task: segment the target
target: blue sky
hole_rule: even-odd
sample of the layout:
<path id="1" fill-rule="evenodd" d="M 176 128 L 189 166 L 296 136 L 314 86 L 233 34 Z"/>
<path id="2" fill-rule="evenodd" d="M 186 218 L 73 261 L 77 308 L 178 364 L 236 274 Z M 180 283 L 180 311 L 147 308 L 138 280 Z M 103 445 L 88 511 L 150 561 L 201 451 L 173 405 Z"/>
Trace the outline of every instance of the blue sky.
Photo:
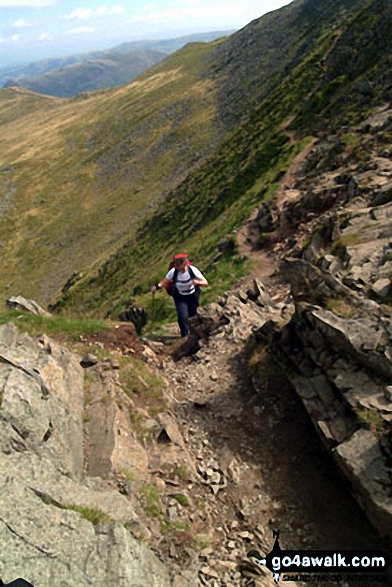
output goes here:
<path id="1" fill-rule="evenodd" d="M 111 47 L 122 42 L 143 39 L 165 39 L 199 32 L 238 29 L 266 13 L 288 4 L 292 0 L 112 0 L 8 0 L 0 0 L 0 68 L 19 62 L 28 62 L 40 59 Z"/>

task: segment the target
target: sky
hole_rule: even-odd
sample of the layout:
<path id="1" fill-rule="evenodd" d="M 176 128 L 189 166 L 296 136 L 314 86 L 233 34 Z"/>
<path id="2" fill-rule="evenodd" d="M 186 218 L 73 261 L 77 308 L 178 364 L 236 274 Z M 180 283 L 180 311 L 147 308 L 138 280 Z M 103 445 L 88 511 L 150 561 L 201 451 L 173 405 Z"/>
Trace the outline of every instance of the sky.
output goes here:
<path id="1" fill-rule="evenodd" d="M 167 39 L 200 32 L 237 30 L 266 13 L 288 4 L 292 0 L 112 0 L 31 0 L 0 0 L 0 69 L 19 63 L 27 63 L 42 59 L 113 47 L 123 42 L 144 39 Z"/>

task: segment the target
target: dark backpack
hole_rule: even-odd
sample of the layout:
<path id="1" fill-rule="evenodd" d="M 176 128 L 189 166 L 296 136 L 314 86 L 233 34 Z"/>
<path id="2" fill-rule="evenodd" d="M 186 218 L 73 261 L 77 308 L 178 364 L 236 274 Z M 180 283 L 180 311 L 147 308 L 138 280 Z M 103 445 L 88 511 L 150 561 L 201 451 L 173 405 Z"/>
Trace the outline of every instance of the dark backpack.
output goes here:
<path id="1" fill-rule="evenodd" d="M 174 294 L 176 282 L 178 274 L 178 269 L 175 268 L 172 282 L 169 282 L 166 286 L 166 290 L 168 294 L 168 295 L 173 296 Z M 191 267 L 192 263 L 188 261 L 188 271 L 190 276 L 192 280 L 195 279 L 195 275 Z M 199 286 L 195 286 L 195 290 L 198 295 L 200 294 L 200 288 Z M 169 270 L 173 268 L 174 267 L 174 263 L 172 262 L 169 267 Z"/>

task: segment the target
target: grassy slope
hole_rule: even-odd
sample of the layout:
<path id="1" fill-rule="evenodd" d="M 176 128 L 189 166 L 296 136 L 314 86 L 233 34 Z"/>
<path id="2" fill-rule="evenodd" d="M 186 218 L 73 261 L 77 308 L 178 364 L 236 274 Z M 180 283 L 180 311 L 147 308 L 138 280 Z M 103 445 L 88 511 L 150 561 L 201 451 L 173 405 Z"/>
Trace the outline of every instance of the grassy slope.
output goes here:
<path id="1" fill-rule="evenodd" d="M 306 22 L 290 62 L 293 66 L 288 75 L 277 74 L 268 95 L 217 149 L 216 135 L 224 136 L 220 123 L 226 125 L 222 111 L 217 111 L 216 94 L 227 88 L 227 64 L 218 62 L 229 54 L 223 45 L 191 45 L 140 77 L 136 82 L 115 92 L 93 95 L 87 100 L 61 102 L 61 108 L 79 124 L 64 126 L 62 137 L 70 158 L 74 153 L 73 167 L 66 163 L 63 171 L 68 183 L 63 185 L 52 164 L 53 197 L 55 190 L 63 190 L 63 205 L 74 206 L 67 218 L 61 209 L 53 226 L 55 235 L 66 235 L 65 249 L 56 255 L 50 267 L 37 267 L 38 259 L 36 248 L 23 251 L 23 263 L 31 259 L 30 273 L 43 283 L 42 292 L 52 296 L 56 286 L 75 269 L 87 268 L 86 251 L 90 254 L 92 269 L 60 300 L 65 311 L 103 315 L 113 309 L 113 316 L 129 299 L 134 289 L 140 293 L 131 297 L 135 303 L 147 303 L 149 284 L 161 276 L 174 249 L 186 248 L 199 266 L 206 270 L 213 285 L 210 297 L 225 289 L 241 268 L 241 263 L 230 258 L 213 264 L 218 239 L 239 227 L 252 209 L 266 197 L 271 197 L 282 174 L 302 144 L 292 145 L 282 127 L 296 115 L 295 126 L 301 129 L 304 140 L 310 132 L 329 130 L 322 121 L 328 112 L 332 122 L 341 108 L 360 116 L 379 100 L 385 84 L 380 73 L 380 63 L 390 51 L 390 3 L 382 0 L 365 2 L 355 1 L 332 2 L 324 21 L 315 7 L 325 5 L 314 0 L 302 0 L 295 6 L 303 7 Z M 358 53 L 365 40 L 374 57 L 369 63 L 354 54 L 356 68 L 342 80 L 342 67 L 347 66 L 346 52 Z M 361 104 L 355 87 L 364 76 L 381 88 L 368 104 Z M 30 284 L 21 292 L 37 298 L 38 285 Z M 48 212 L 49 224 L 59 205 L 58 198 Z M 327 54 L 328 74 L 318 65 Z M 28 226 L 25 218 L 20 229 L 21 242 Z M 232 97 L 234 111 L 240 98 L 236 93 Z M 73 183 L 79 176 L 80 180 L 76 197 Z M 334 10 L 341 15 L 335 23 L 332 17 Z M 69 235 L 74 235 L 74 249 L 70 247 Z M 237 34 L 225 43 L 238 42 Z M 52 275 L 52 283 L 48 283 L 48 273 Z M 358 5 L 365 9 L 357 14 Z M 12 176 L 8 169 L 6 182 Z M 15 258 L 15 249 L 9 257 Z"/>
<path id="2" fill-rule="evenodd" d="M 217 48 L 211 61 L 212 75 L 223 75 L 219 85 L 218 100 L 220 118 L 232 129 L 276 89 L 295 68 L 307 57 L 324 33 L 338 27 L 358 6 L 363 5 L 364 0 L 330 0 L 326 2 L 319 0 L 298 0 L 289 5 L 266 15 L 250 24 Z"/>
<path id="3" fill-rule="evenodd" d="M 7 89 L 0 92 L 0 120 L 3 130 L 0 140 L 0 207 L 3 212 L 0 222 L 3 269 L 0 276 L 0 291 L 34 297 L 45 304 L 74 271 L 85 271 L 100 263 L 134 232 L 136 224 L 155 206 L 158 199 L 181 179 L 189 165 L 195 165 L 208 151 L 219 135 L 210 120 L 215 116 L 214 91 L 207 92 L 211 82 L 199 78 L 206 55 L 214 45 L 194 44 L 166 60 L 131 84 L 115 91 L 95 93 L 86 98 L 64 100 L 36 95 L 22 90 Z"/>
<path id="4" fill-rule="evenodd" d="M 114 315 L 130 298 L 130 293 L 136 287 L 139 294 L 133 296 L 133 302 L 148 304 L 148 285 L 161 276 L 173 251 L 184 247 L 198 264 L 206 270 L 212 282 L 214 294 L 220 293 L 227 285 L 227 272 L 235 273 L 232 260 L 213 264 L 219 239 L 238 228 L 256 205 L 264 199 L 272 196 L 279 180 L 292 159 L 305 144 L 307 132 L 315 130 L 312 126 L 328 108 L 341 106 L 342 100 L 361 116 L 371 105 L 357 104 L 352 90 L 363 75 L 374 75 L 377 69 L 378 60 L 360 67 L 345 84 L 340 83 L 341 67 L 335 64 L 343 61 L 341 52 L 353 43 L 352 30 L 356 29 L 355 44 L 361 45 L 361 23 L 368 20 L 368 5 L 360 14 L 346 12 L 338 30 L 334 22 L 320 26 L 319 35 L 313 35 L 300 62 L 253 112 L 195 172 L 189 175 L 176 189 L 171 191 L 152 219 L 148 220 L 138 234 L 104 264 L 93 278 L 79 284 L 61 302 L 80 312 L 113 311 Z M 296 118 L 294 126 L 302 127 L 303 142 L 291 145 L 288 135 L 282 129 L 290 118 Z M 319 64 L 326 55 L 331 66 L 327 76 Z M 379 22 L 383 21 L 380 5 L 375 9 Z M 385 38 L 384 33 L 380 31 L 379 39 Z M 345 96 L 345 92 L 352 96 L 351 100 Z M 341 36 L 336 44 L 337 32 Z M 381 96 L 375 96 L 376 103 Z"/>

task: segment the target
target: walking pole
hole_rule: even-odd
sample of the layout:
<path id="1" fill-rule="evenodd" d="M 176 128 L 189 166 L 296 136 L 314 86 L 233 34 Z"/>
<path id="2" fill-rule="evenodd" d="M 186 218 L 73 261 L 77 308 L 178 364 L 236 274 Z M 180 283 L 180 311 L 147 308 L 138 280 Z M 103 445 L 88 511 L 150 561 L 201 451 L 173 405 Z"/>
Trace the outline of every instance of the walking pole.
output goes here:
<path id="1" fill-rule="evenodd" d="M 155 297 L 155 292 L 152 292 L 152 297 L 151 312 L 150 331 L 150 337 L 152 336 L 154 320 L 154 315 Z"/>

